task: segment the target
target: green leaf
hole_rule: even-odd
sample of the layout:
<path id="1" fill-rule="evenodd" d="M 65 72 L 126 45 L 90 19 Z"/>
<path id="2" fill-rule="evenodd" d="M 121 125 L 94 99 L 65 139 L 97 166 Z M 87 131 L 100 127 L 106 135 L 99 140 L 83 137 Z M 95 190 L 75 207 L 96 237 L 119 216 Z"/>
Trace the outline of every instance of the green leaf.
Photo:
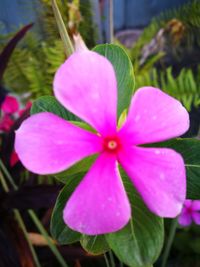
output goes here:
<path id="1" fill-rule="evenodd" d="M 118 89 L 118 116 L 129 106 L 132 94 L 134 89 L 135 83 L 133 69 L 131 61 L 125 51 L 120 47 L 116 45 L 110 44 L 104 44 L 100 45 L 97 45 L 93 50 L 106 57 L 112 64 L 115 70 L 116 75 L 117 79 Z"/>
<path id="2" fill-rule="evenodd" d="M 109 246 L 104 235 L 100 235 L 92 236 L 82 235 L 82 236 L 80 241 L 82 246 L 87 252 L 91 254 L 96 255 L 102 254 L 109 250 Z"/>
<path id="3" fill-rule="evenodd" d="M 74 190 L 80 181 L 82 177 L 82 176 L 73 177 L 73 179 L 69 179 L 67 184 L 64 187 L 60 193 L 57 199 L 52 215 L 50 229 L 52 237 L 57 240 L 60 244 L 68 244 L 76 242 L 80 240 L 81 234 L 72 230 L 64 223 L 63 218 L 63 210 L 65 206 L 67 201 Z"/>
<path id="4" fill-rule="evenodd" d="M 169 141 L 158 144 L 150 145 L 152 146 L 172 148 L 178 152 L 183 156 L 185 163 L 187 174 L 187 198 L 190 199 L 200 199 L 200 140 L 196 139 L 188 138 L 183 138 L 185 139 L 177 138 L 179 139 L 174 139 Z"/>
<path id="5" fill-rule="evenodd" d="M 87 157 L 77 163 L 68 169 L 60 173 L 54 175 L 58 180 L 64 183 L 71 177 L 71 178 L 78 175 L 80 176 L 82 175 L 83 177 L 83 173 L 86 173 L 90 168 L 93 163 L 97 157 L 97 155 L 94 155 Z"/>
<path id="6" fill-rule="evenodd" d="M 37 113 L 44 112 L 50 112 L 55 114 L 62 118 L 68 120 L 77 121 L 80 119 L 74 115 L 67 110 L 57 101 L 55 97 L 51 96 L 43 96 L 34 101 L 31 109 L 31 113 L 32 115 Z"/>
<path id="7" fill-rule="evenodd" d="M 129 223 L 121 230 L 117 232 L 106 235 L 106 238 L 110 247 L 114 252 L 119 259 L 121 261 L 129 266 L 133 267 L 150 267 L 155 262 L 159 255 L 161 251 L 163 244 L 164 235 L 163 220 L 150 212 L 134 189 L 132 184 L 127 177 L 123 175 L 124 184 L 130 200 L 133 214 L 131 219 Z"/>

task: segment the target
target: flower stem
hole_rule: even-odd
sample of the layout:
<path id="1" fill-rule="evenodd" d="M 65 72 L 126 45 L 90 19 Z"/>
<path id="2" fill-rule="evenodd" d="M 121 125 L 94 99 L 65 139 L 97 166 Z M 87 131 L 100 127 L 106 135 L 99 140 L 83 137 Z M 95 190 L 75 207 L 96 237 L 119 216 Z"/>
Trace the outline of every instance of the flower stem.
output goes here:
<path id="1" fill-rule="evenodd" d="M 169 255 L 171 248 L 175 235 L 178 223 L 177 219 L 173 219 L 171 223 L 169 234 L 169 235 L 166 246 L 164 251 L 163 256 L 161 267 L 166 267 L 166 265 Z"/>
<path id="2" fill-rule="evenodd" d="M 68 267 L 68 266 L 56 246 L 51 240 L 49 237 L 48 232 L 47 232 L 42 224 L 33 210 L 29 209 L 28 211 L 29 215 L 36 226 L 42 235 L 43 235 L 47 242 L 49 247 L 53 253 L 56 257 L 58 261 L 62 267 Z M 3 171 L 4 171 L 5 175 L 5 176 L 9 181 L 15 190 L 18 190 L 18 187 L 14 181 L 12 177 L 1 160 L 0 161 L 0 166 Z M 7 193 L 9 190 L 9 189 L 3 176 L 0 175 L 0 178 L 2 183 L 2 187 L 3 185 L 5 190 Z M 3 180 L 5 181 L 2 182 L 2 180 Z M 41 266 L 36 266 L 39 267 Z"/>
<path id="3" fill-rule="evenodd" d="M 1 168 L 3 172 L 7 178 L 9 182 L 12 186 L 14 190 L 17 190 L 18 188 L 14 181 L 13 180 L 10 174 L 7 170 L 4 164 L 0 158 L 0 170 Z M 8 187 L 7 188 L 8 191 L 5 192 L 8 192 L 9 191 Z"/>
<path id="4" fill-rule="evenodd" d="M 67 31 L 64 23 L 60 12 L 58 6 L 56 2 L 56 0 L 52 0 L 52 6 L 54 14 L 58 28 L 61 38 L 63 42 L 65 52 L 67 57 L 69 57 L 74 51 L 74 49 L 71 41 Z"/>
<path id="5" fill-rule="evenodd" d="M 109 0 L 109 31 L 110 39 L 110 43 L 113 43 L 114 39 L 114 31 L 113 18 L 114 20 L 113 15 L 113 0 Z"/>
<path id="6" fill-rule="evenodd" d="M 110 249 L 109 252 L 108 252 L 110 257 L 111 267 L 115 267 L 115 263 L 112 251 Z"/>
<path id="7" fill-rule="evenodd" d="M 35 263 L 37 267 L 41 267 L 40 263 L 37 256 L 34 248 L 29 238 L 27 230 L 23 220 L 19 211 L 15 209 L 14 212 L 16 218 L 23 232 L 28 244 L 33 257 Z"/>
<path id="8" fill-rule="evenodd" d="M 110 267 L 110 266 L 106 253 L 104 253 L 104 257 L 106 265 L 106 267 Z"/>
<path id="9" fill-rule="evenodd" d="M 59 262 L 60 262 L 61 266 L 65 267 L 69 267 L 68 266 L 57 248 L 49 237 L 48 233 L 41 223 L 37 216 L 34 212 L 34 211 L 29 209 L 28 212 L 32 220 L 42 235 L 43 235 L 47 242 L 49 247 L 56 257 Z"/>

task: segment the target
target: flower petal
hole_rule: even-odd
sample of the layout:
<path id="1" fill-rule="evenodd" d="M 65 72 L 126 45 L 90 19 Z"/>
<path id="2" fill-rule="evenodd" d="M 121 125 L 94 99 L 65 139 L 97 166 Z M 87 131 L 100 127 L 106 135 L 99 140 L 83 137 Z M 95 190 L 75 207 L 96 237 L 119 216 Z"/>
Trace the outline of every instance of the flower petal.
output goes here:
<path id="1" fill-rule="evenodd" d="M 189 199 L 186 199 L 184 203 L 184 207 L 188 209 L 192 209 L 191 208 L 193 204 L 193 201 Z"/>
<path id="2" fill-rule="evenodd" d="M 113 134 L 116 130 L 117 94 L 117 86 L 114 69 L 109 61 L 104 57 L 94 52 L 84 50 L 84 51 L 73 53 L 58 70 L 55 76 L 54 83 L 54 92 L 57 99 L 69 110 L 87 122 L 103 135 Z"/>
<path id="3" fill-rule="evenodd" d="M 104 153 L 99 156 L 89 171 L 78 186 L 67 203 L 63 214 L 65 223 L 71 228 L 79 232 L 90 235 L 103 234 L 116 231 L 120 229 L 128 223 L 131 215 L 131 211 L 129 202 L 120 177 L 115 156 Z"/>
<path id="4" fill-rule="evenodd" d="M 175 99 L 158 89 L 151 87 L 143 87 L 136 92 L 132 99 L 128 115 L 127 120 L 122 128 L 120 132 L 121 138 L 129 140 L 132 144 L 143 144 L 162 141 L 175 137 L 180 136 L 188 130 L 189 126 L 189 117 L 188 113 L 181 103 Z"/>
<path id="5" fill-rule="evenodd" d="M 12 119 L 11 118 L 8 114 L 4 114 L 2 118 L 0 120 L 0 131 L 5 131 L 5 132 L 9 131 L 13 124 L 14 124 L 14 120 Z"/>
<path id="6" fill-rule="evenodd" d="M 64 170 L 83 158 L 101 151 L 102 147 L 100 137 L 94 134 L 73 125 L 61 118 L 51 113 L 43 112 L 32 116 L 23 122 L 19 129 L 16 132 L 15 149 L 24 166 L 31 171 L 40 174 L 45 174 L 56 173 Z"/>
<path id="7" fill-rule="evenodd" d="M 120 163 L 127 173 L 136 188 L 141 195 L 144 201 L 150 210 L 161 217 L 174 217 L 179 214 L 186 196 L 186 177 L 184 163 L 182 157 L 174 151 L 170 149 L 145 148 L 139 147 L 131 147 L 120 152 L 118 157 Z"/>
<path id="8" fill-rule="evenodd" d="M 190 213 L 188 213 L 184 208 L 183 210 L 178 218 L 178 223 L 182 226 L 189 226 L 192 222 L 192 218 Z"/>
<path id="9" fill-rule="evenodd" d="M 200 211 L 200 200 L 196 200 L 192 201 L 191 207 L 192 205 L 192 210 L 196 211 Z"/>
<path id="10" fill-rule="evenodd" d="M 200 225 L 200 212 L 194 211 L 192 213 L 192 218 L 195 223 L 199 225 Z"/>
<path id="11" fill-rule="evenodd" d="M 16 110 L 17 112 L 19 108 L 19 104 L 16 98 L 12 96 L 7 95 L 3 103 L 2 102 L 2 106 L 1 108 L 4 113 L 8 114 L 12 114 L 16 112 Z"/>

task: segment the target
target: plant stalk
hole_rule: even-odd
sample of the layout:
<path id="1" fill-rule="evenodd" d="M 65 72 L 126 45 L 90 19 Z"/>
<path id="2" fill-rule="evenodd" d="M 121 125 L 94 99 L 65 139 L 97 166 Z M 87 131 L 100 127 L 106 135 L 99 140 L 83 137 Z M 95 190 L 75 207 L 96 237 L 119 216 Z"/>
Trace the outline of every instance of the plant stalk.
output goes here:
<path id="1" fill-rule="evenodd" d="M 114 24 L 113 19 L 114 21 L 113 12 L 113 0 L 109 0 L 109 31 L 110 39 L 110 43 L 113 43 L 114 41 Z"/>
<path id="2" fill-rule="evenodd" d="M 58 28 L 61 38 L 63 42 L 65 53 L 68 58 L 74 51 L 74 49 L 65 25 L 60 12 L 57 4 L 56 0 L 52 0 L 52 6 L 54 14 Z"/>
<path id="3" fill-rule="evenodd" d="M 166 246 L 164 251 L 163 256 L 161 267 L 166 267 L 167 262 L 169 255 L 173 242 L 175 235 L 178 223 L 177 217 L 176 219 L 173 219 L 171 223 L 169 235 Z"/>

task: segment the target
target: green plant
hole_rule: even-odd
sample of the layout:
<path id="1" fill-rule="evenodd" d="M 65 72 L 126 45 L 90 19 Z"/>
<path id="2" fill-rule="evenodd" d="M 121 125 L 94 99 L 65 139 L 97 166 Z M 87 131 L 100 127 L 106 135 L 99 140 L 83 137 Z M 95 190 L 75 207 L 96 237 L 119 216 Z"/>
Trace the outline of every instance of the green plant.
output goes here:
<path id="1" fill-rule="evenodd" d="M 39 23 L 42 37 L 38 36 L 34 32 L 30 32 L 23 41 L 20 46 L 17 47 L 10 60 L 7 71 L 4 78 L 4 83 L 5 87 L 10 88 L 16 93 L 22 94 L 24 93 L 28 93 L 28 97 L 35 98 L 44 95 L 48 95 L 52 94 L 52 84 L 55 71 L 64 61 L 66 57 L 64 51 L 63 44 L 60 38 L 55 21 L 50 0 L 40 0 L 40 4 L 39 7 L 41 8 L 39 20 L 36 24 L 36 30 Z M 95 45 L 95 29 L 92 22 L 92 16 L 91 7 L 89 1 L 80 4 L 80 10 L 82 18 L 78 26 L 78 28 L 90 47 Z M 68 1 L 56 1 L 61 11 L 65 25 L 67 25 L 69 8 Z M 4 36 L 0 37 L 1 41 L 0 48 L 3 48 L 5 42 L 10 38 L 10 33 L 9 36 Z M 27 7 L 28 9 L 28 2 Z"/>
<path id="2" fill-rule="evenodd" d="M 198 69 L 196 76 L 190 69 L 183 68 L 180 72 L 177 77 L 174 78 L 171 67 L 168 67 L 165 72 L 159 71 L 154 68 L 149 71 L 143 72 L 140 74 L 136 75 L 136 88 L 144 86 L 152 86 L 156 87 L 161 88 L 166 92 L 181 101 L 188 110 L 189 112 L 193 104 L 196 108 L 200 106 L 200 89 L 199 85 L 200 69 L 200 65 Z"/>

